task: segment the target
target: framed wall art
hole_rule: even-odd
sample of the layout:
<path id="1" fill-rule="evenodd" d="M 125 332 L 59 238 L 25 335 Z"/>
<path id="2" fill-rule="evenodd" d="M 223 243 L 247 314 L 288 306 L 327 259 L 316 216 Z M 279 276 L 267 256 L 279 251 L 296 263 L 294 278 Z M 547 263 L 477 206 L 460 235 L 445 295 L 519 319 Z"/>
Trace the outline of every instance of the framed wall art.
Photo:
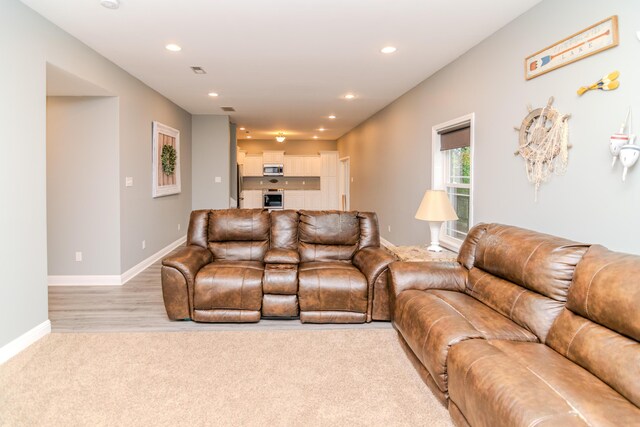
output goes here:
<path id="1" fill-rule="evenodd" d="M 154 198 L 181 193 L 180 167 L 180 131 L 155 121 L 152 126 L 153 138 L 153 162 L 152 179 L 153 183 L 152 196 Z"/>
<path id="2" fill-rule="evenodd" d="M 525 59 L 525 79 L 529 80 L 556 69 L 618 45 L 619 41 L 617 16 L 612 16 L 531 55 Z"/>

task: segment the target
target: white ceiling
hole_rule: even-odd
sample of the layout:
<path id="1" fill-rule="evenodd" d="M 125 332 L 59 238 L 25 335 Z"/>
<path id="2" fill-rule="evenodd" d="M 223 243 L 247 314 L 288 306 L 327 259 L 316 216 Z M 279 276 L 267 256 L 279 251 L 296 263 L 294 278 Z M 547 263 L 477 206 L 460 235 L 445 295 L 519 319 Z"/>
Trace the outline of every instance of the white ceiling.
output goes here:
<path id="1" fill-rule="evenodd" d="M 27 5 L 104 56 L 193 114 L 224 114 L 220 106 L 233 106 L 237 111 L 231 114 L 232 120 L 251 131 L 253 138 L 270 138 L 282 130 L 292 139 L 310 139 L 314 134 L 323 139 L 336 139 L 541 0 L 122 0 L 118 11 L 101 7 L 99 0 L 21 0 Z M 164 46 L 172 41 L 184 49 L 176 54 L 165 50 Z M 389 56 L 379 52 L 385 45 L 395 45 L 399 51 Z M 194 75 L 189 66 L 202 66 L 207 75 Z M 356 94 L 356 99 L 348 102 L 340 97 L 349 92 Z M 218 99 L 206 96 L 211 90 L 220 93 Z M 328 120 L 330 114 L 336 114 L 337 120 Z M 323 125 L 326 132 L 316 131 Z"/>

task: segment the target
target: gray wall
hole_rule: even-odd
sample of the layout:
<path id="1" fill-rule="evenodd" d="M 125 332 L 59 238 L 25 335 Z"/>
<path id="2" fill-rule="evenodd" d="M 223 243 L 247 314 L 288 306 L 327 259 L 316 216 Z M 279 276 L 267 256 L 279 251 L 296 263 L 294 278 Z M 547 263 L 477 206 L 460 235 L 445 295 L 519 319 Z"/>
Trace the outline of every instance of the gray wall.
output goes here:
<path id="1" fill-rule="evenodd" d="M 0 191 L 0 199 L 6 208 L 0 209 L 0 219 L 2 223 L 0 257 L 3 261 L 3 278 L 0 288 L 0 347 L 47 319 L 46 140 L 46 62 L 50 63 L 108 91 L 119 98 L 119 158 L 121 271 L 125 271 L 184 234 L 191 205 L 191 154 L 190 145 L 191 115 L 183 110 L 74 38 L 44 19 L 16 0 L 5 0 L 0 3 L 0 47 L 3 53 L 3 64 L 11 64 L 0 68 L 0 128 L 3 132 L 3 147 L 9 159 L 0 169 L 0 179 L 5 183 Z M 151 199 L 151 120 L 157 120 L 181 130 L 182 194 L 158 199 Z M 133 176 L 135 187 L 124 189 L 124 176 Z M 147 250 L 140 249 L 142 238 L 147 238 Z M 183 231 L 177 232 L 178 222 L 183 223 Z"/>
<path id="2" fill-rule="evenodd" d="M 396 244 L 414 244 L 427 242 L 428 224 L 413 218 L 423 193 L 431 184 L 431 132 L 432 126 L 472 112 L 476 112 L 475 155 L 475 222 L 499 222 L 517 225 L 586 242 L 597 242 L 616 250 L 640 253 L 640 236 L 631 225 L 637 223 L 640 210 L 640 165 L 630 172 L 626 183 L 621 183 L 621 168 L 611 171 L 608 149 L 609 135 L 617 130 L 629 106 L 634 106 L 634 123 L 640 126 L 640 43 L 635 35 L 640 19 L 640 8 L 635 1 L 600 2 L 593 0 L 547 0 L 512 22 L 338 140 L 340 156 L 351 155 L 352 191 L 352 208 L 378 211 L 383 237 Z M 569 166 L 565 176 L 554 176 L 541 187 L 537 204 L 534 200 L 533 186 L 527 181 L 522 158 L 512 155 L 517 147 L 517 132 L 512 128 L 519 125 L 527 112 L 526 105 L 544 106 L 551 95 L 555 97 L 555 107 L 564 113 L 571 113 Z M 523 74 L 524 57 L 614 14 L 619 16 L 621 45 L 525 82 Z M 610 92 L 590 92 L 581 97 L 576 96 L 577 89 L 616 69 L 621 72 L 620 89 Z"/>
<path id="3" fill-rule="evenodd" d="M 118 99 L 114 97 L 47 97 L 47 169 L 47 219 L 48 275 L 120 275 L 120 222 L 118 178 Z M 84 254 L 82 262 L 75 262 L 75 251 L 80 251 Z"/>
<path id="4" fill-rule="evenodd" d="M 220 209 L 229 207 L 230 185 L 230 128 L 229 117 L 225 115 L 194 115 L 192 119 L 193 147 L 192 159 L 193 169 L 193 194 L 192 209 Z M 221 177 L 221 183 L 215 183 L 215 177 Z"/>
<path id="5" fill-rule="evenodd" d="M 264 151 L 285 151 L 285 154 L 291 155 L 318 154 L 319 151 L 337 151 L 337 141 L 327 140 L 287 140 L 283 143 L 278 143 L 275 139 L 265 140 L 252 140 L 242 139 L 238 141 L 238 147 L 250 154 L 258 154 Z"/>

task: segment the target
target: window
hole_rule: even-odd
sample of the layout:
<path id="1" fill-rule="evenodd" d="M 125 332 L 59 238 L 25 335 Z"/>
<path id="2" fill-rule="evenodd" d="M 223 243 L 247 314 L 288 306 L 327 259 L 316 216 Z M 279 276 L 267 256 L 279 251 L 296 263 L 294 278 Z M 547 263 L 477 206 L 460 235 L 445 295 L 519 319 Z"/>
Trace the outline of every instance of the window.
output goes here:
<path id="1" fill-rule="evenodd" d="M 473 114 L 440 125 L 434 126 L 432 135 L 433 139 L 433 188 L 445 190 L 459 219 L 455 221 L 448 221 L 442 229 L 440 239 L 445 246 L 454 249 L 458 249 L 472 225 L 472 190 Z"/>

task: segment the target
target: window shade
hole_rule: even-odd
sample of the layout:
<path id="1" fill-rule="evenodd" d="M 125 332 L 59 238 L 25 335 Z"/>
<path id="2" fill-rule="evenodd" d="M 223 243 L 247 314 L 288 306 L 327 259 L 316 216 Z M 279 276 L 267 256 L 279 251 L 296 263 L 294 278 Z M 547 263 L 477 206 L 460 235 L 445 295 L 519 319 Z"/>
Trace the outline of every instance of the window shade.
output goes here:
<path id="1" fill-rule="evenodd" d="M 453 130 L 444 132 L 440 134 L 441 148 L 440 150 L 442 151 L 465 147 L 470 146 L 470 126 L 464 127 Z"/>

